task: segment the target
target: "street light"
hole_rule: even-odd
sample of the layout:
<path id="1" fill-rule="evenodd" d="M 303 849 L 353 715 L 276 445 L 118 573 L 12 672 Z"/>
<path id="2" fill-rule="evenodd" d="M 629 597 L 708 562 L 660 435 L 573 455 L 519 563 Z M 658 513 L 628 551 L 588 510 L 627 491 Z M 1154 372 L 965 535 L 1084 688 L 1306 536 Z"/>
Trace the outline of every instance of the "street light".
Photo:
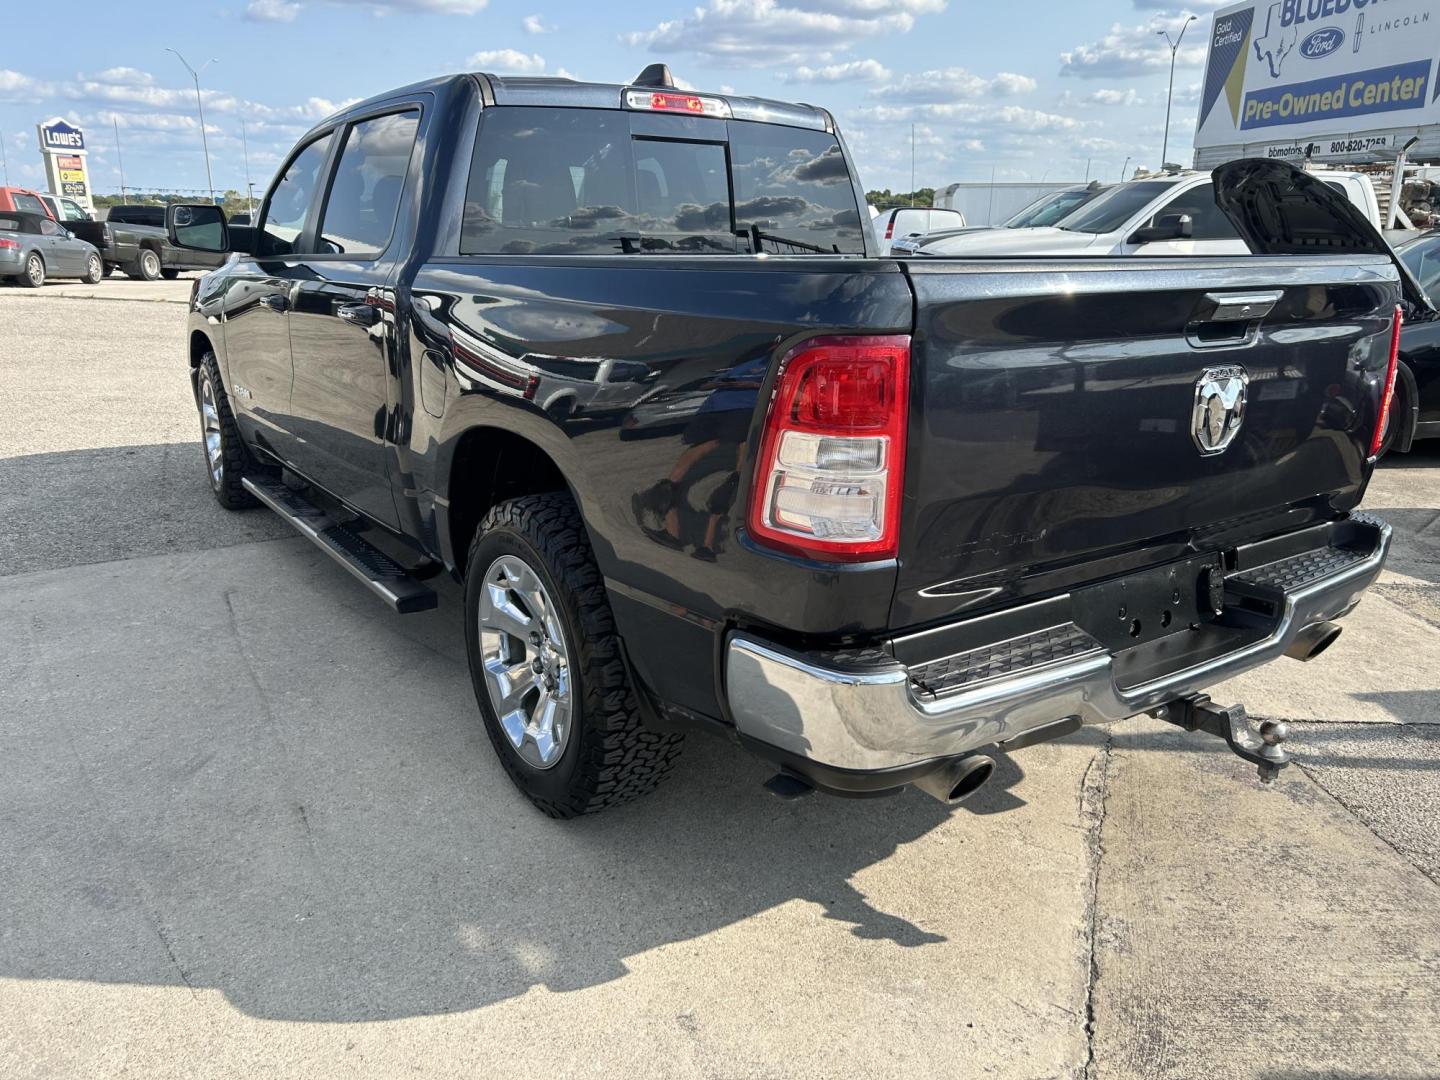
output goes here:
<path id="1" fill-rule="evenodd" d="M 1155 32 L 1160 36 L 1164 36 L 1170 46 L 1171 58 L 1164 139 L 1162 146 L 1161 166 L 1162 170 L 1166 167 L 1168 152 L 1168 136 L 1173 96 L 1173 89 L 1174 73 L 1177 53 L 1188 25 L 1198 18 L 1191 14 L 1182 25 L 1176 38 L 1172 42 L 1168 30 L 1162 30 Z"/>
<path id="2" fill-rule="evenodd" d="M 214 192 L 208 150 L 208 139 L 206 135 L 202 100 L 199 83 L 199 74 L 211 63 L 219 62 L 217 58 L 212 58 L 201 65 L 198 71 L 192 67 L 178 51 L 172 48 L 166 47 L 166 51 L 173 52 L 191 75 L 194 83 L 204 152 L 207 175 L 207 183 L 211 202 L 214 203 Z"/>

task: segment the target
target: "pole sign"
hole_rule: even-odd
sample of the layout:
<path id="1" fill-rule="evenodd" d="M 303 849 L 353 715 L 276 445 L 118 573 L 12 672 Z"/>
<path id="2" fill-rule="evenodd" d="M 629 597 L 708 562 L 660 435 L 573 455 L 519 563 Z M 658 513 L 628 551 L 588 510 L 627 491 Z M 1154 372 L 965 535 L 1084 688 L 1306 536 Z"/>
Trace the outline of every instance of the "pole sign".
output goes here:
<path id="1" fill-rule="evenodd" d="M 48 190 L 72 199 L 88 210 L 94 210 L 86 162 L 87 154 L 83 131 L 62 118 L 56 117 L 37 125 L 39 145 L 44 160 Z"/>
<path id="2" fill-rule="evenodd" d="M 1197 151 L 1210 147 L 1234 147 L 1238 155 L 1360 161 L 1386 159 L 1422 126 L 1440 124 L 1440 89 L 1436 69 L 1440 46 L 1440 7 L 1432 0 L 1249 0 L 1217 10 L 1213 18 L 1195 144 Z"/>

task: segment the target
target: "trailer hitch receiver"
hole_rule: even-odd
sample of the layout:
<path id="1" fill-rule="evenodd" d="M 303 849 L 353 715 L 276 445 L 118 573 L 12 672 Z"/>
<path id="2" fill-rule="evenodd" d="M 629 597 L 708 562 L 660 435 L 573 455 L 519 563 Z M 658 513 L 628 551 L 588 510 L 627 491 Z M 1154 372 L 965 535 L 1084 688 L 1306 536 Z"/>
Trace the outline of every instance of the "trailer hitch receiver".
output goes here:
<path id="1" fill-rule="evenodd" d="M 1199 731 L 1221 737 L 1236 755 L 1256 765 L 1260 779 L 1264 783 L 1273 783 L 1279 772 L 1292 761 L 1281 745 L 1288 737 L 1288 725 L 1282 721 L 1252 722 L 1242 705 L 1219 706 L 1203 693 L 1180 698 L 1154 711 L 1154 716 L 1192 732 Z"/>

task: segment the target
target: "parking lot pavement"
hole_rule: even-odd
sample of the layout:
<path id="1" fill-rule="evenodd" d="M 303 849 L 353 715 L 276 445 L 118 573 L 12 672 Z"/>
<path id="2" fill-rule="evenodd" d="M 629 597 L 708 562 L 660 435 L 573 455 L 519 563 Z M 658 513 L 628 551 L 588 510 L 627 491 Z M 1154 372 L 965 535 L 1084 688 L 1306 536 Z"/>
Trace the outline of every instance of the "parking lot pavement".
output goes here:
<path id="1" fill-rule="evenodd" d="M 1305 667 L 1288 661 L 1226 686 L 1255 711 L 1296 720 L 1300 764 L 1269 789 L 1224 749 L 1141 718 L 1002 759 L 999 781 L 953 813 L 914 791 L 888 800 L 776 802 L 759 789 L 769 769 L 726 743 L 692 736 L 677 773 L 655 796 L 591 819 L 561 824 L 541 817 L 508 784 L 480 728 L 460 646 L 456 588 L 443 584 L 439 611 L 393 617 L 330 561 L 261 510 L 222 514 L 204 487 L 176 308 L 0 292 L 0 416 L 0 509 L 0 1053 L 0 1076 L 584 1075 L 588 1076 L 1433 1077 L 1440 1054 L 1440 924 L 1436 712 L 1439 562 L 1433 517 L 1440 453 L 1419 454 L 1380 471 L 1370 502 L 1398 524 L 1395 566 L 1326 656 Z"/>
<path id="2" fill-rule="evenodd" d="M 103 299 L 154 302 L 184 303 L 189 296 L 193 279 L 200 277 L 199 272 L 181 272 L 176 278 L 147 281 L 131 279 L 118 271 L 94 285 L 72 279 L 56 279 L 48 281 L 38 290 L 26 288 L 8 282 L 0 283 L 0 295 L 7 301 L 12 298 L 29 299 Z"/>

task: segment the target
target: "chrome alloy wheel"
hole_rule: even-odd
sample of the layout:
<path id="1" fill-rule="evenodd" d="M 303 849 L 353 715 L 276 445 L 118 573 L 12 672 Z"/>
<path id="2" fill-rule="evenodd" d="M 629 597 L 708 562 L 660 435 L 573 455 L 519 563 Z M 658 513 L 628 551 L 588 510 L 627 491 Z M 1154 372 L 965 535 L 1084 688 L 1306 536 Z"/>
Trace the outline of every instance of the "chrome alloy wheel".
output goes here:
<path id="1" fill-rule="evenodd" d="M 43 283 L 45 274 L 44 266 L 39 256 L 32 255 L 27 263 L 26 272 L 31 283 L 37 287 Z"/>
<path id="2" fill-rule="evenodd" d="M 211 484 L 218 490 L 224 481 L 224 466 L 221 425 L 215 398 L 214 388 L 208 375 L 200 378 L 200 408 L 204 447 Z"/>
<path id="3" fill-rule="evenodd" d="M 478 612 L 481 659 L 489 698 L 507 738 L 524 762 L 537 769 L 549 769 L 561 759 L 570 735 L 573 699 L 568 648 L 557 608 L 536 573 L 518 556 L 504 555 L 493 561 L 485 574 Z"/>

